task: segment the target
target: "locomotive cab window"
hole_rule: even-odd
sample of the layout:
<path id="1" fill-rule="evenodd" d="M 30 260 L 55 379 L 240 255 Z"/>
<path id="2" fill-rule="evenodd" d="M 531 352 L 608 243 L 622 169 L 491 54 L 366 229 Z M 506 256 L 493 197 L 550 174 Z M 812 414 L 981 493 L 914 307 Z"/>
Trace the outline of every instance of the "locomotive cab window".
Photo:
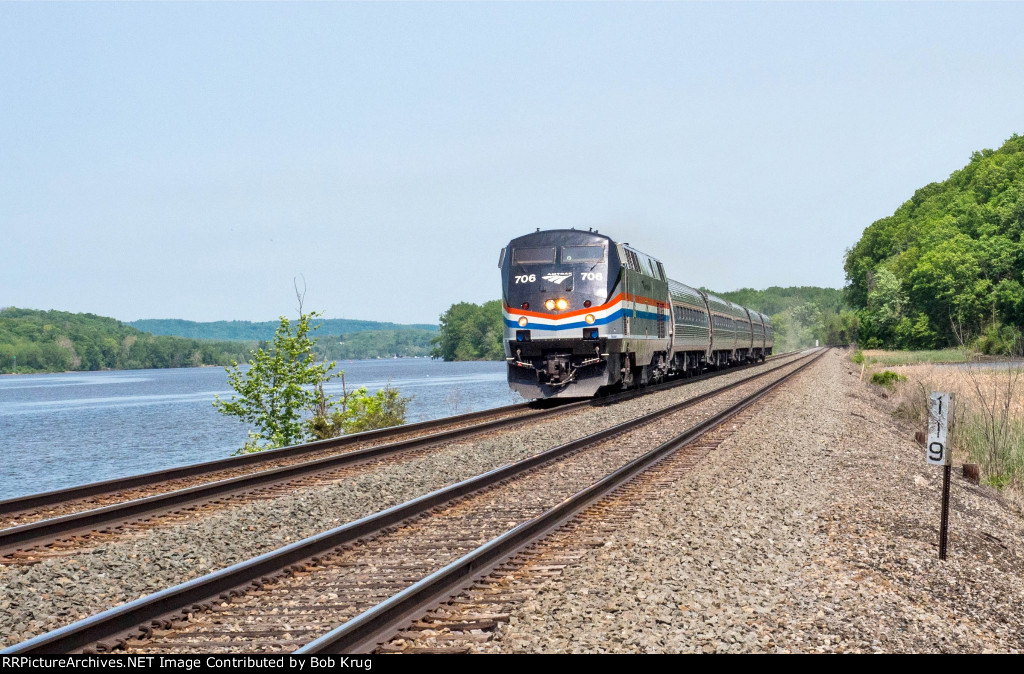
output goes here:
<path id="1" fill-rule="evenodd" d="M 512 255 L 512 261 L 516 264 L 550 264 L 555 262 L 555 247 L 542 247 L 540 248 L 514 248 Z"/>
<path id="2" fill-rule="evenodd" d="M 563 246 L 561 250 L 561 263 L 580 262 L 600 262 L 604 260 L 604 247 L 595 245 L 583 245 L 579 246 Z"/>

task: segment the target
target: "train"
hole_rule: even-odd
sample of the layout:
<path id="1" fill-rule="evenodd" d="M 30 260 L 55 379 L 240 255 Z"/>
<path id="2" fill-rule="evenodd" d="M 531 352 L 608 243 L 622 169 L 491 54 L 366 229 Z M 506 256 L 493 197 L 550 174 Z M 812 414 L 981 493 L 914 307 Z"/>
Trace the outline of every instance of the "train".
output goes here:
<path id="1" fill-rule="evenodd" d="M 612 390 L 645 386 L 673 376 L 691 376 L 709 370 L 764 360 L 773 350 L 773 330 L 768 316 L 669 278 L 660 260 L 593 230 L 559 229 L 538 231 L 513 239 L 500 252 L 503 307 L 503 338 L 510 388 L 527 399 L 587 398 Z"/>

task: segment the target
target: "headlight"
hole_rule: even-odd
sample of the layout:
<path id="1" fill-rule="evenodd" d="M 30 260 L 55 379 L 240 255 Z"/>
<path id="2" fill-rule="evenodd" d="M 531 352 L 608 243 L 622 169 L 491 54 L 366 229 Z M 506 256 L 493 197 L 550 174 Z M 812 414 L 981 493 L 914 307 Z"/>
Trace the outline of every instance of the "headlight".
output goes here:
<path id="1" fill-rule="evenodd" d="M 518 323 L 521 327 L 525 327 L 528 323 L 528 321 L 527 317 L 523 316 L 518 319 Z"/>
<path id="2" fill-rule="evenodd" d="M 568 308 L 568 300 L 560 298 L 556 301 L 556 305 L 559 310 L 564 310 Z"/>
<path id="3" fill-rule="evenodd" d="M 554 310 L 556 305 L 555 300 L 551 299 L 549 299 L 545 301 L 545 308 L 549 310 L 550 311 Z"/>
<path id="4" fill-rule="evenodd" d="M 591 324 L 595 323 L 595 317 L 591 314 L 586 314 L 585 319 L 586 323 Z"/>

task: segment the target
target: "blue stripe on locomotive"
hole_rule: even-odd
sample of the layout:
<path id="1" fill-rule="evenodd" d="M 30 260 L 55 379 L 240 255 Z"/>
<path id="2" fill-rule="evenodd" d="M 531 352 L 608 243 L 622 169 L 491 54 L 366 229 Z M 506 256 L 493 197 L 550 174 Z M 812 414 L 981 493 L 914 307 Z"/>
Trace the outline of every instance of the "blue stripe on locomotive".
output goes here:
<path id="1" fill-rule="evenodd" d="M 543 324 L 530 322 L 527 327 L 534 330 L 546 330 L 550 331 L 570 329 L 584 327 L 590 327 L 607 324 L 621 318 L 624 313 L 629 313 L 632 317 L 632 310 L 627 309 L 625 310 L 621 309 L 603 318 L 595 320 L 594 324 L 589 324 L 584 321 L 562 324 Z M 660 314 L 652 312 L 636 311 L 635 318 L 659 321 L 666 321 L 670 318 L 668 314 Z M 506 326 L 510 328 L 520 328 L 518 322 L 506 318 L 504 321 Z"/>

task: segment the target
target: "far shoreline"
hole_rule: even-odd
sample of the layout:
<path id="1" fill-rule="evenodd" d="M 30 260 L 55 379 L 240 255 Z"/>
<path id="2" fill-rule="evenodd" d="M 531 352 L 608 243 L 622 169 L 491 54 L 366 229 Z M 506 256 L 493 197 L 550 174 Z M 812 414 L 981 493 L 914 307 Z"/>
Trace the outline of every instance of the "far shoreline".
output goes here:
<path id="1" fill-rule="evenodd" d="M 39 372 L 0 373 L 0 377 L 15 376 L 29 376 L 59 374 L 80 374 L 104 372 L 134 372 L 158 370 L 200 369 L 211 368 L 230 368 L 230 365 L 205 365 L 162 368 L 137 368 L 123 369 L 107 368 L 95 370 L 74 370 Z M 347 362 L 376 362 L 381 361 L 385 362 L 397 360 L 413 360 L 455 363 L 464 362 L 480 362 L 503 363 L 505 359 L 495 360 L 487 360 L 483 359 L 446 361 L 428 356 L 403 356 L 394 358 L 334 359 L 339 366 Z"/>

